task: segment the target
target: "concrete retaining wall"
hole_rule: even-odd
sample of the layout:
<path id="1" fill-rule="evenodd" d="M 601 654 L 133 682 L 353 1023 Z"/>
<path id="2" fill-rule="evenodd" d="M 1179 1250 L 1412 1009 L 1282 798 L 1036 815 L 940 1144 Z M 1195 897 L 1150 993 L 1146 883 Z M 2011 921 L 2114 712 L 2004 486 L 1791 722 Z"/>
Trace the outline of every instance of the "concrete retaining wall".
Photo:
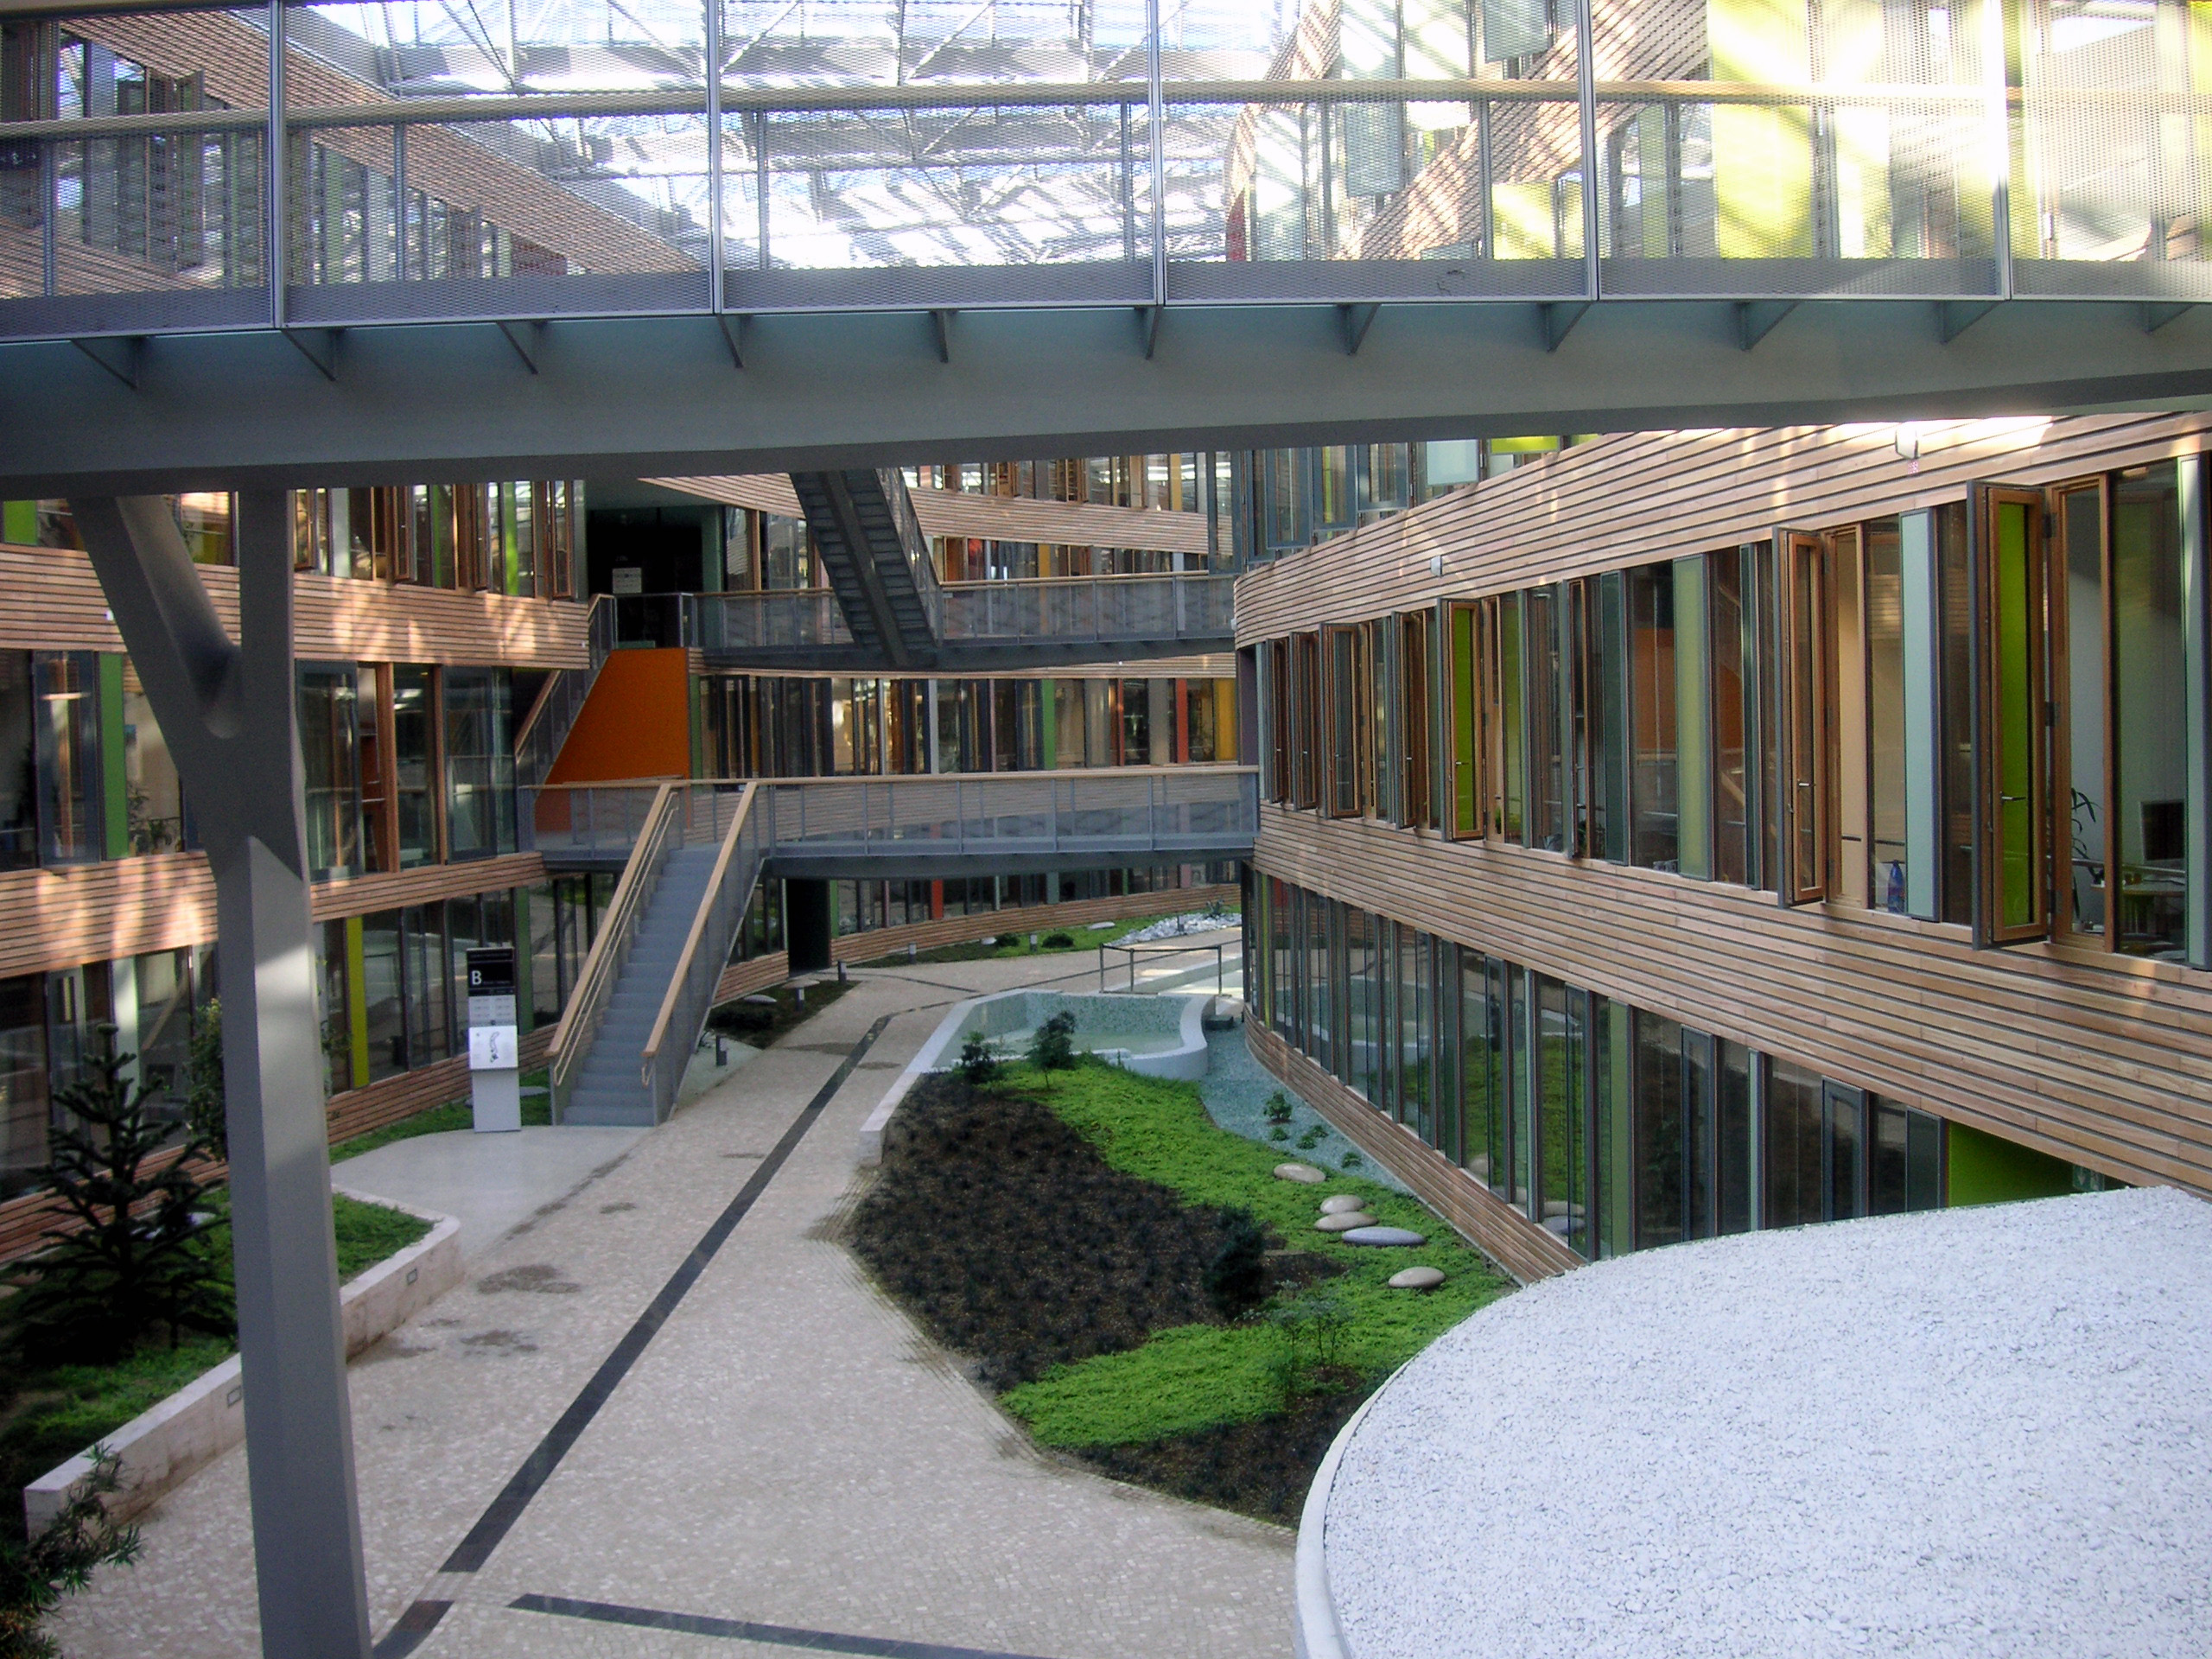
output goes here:
<path id="1" fill-rule="evenodd" d="M 238 1357 L 233 1355 L 105 1438 L 103 1444 L 121 1459 L 122 1488 L 111 1506 L 122 1519 L 135 1516 L 245 1438 L 244 1391 Z M 406 1211 L 434 1224 L 426 1236 L 362 1274 L 341 1289 L 341 1312 L 347 1357 L 355 1357 L 464 1279 L 457 1221 L 375 1198 L 348 1193 L 362 1201 Z M 28 1529 L 34 1536 L 52 1521 L 94 1466 L 91 1447 L 26 1486 L 22 1497 Z"/>

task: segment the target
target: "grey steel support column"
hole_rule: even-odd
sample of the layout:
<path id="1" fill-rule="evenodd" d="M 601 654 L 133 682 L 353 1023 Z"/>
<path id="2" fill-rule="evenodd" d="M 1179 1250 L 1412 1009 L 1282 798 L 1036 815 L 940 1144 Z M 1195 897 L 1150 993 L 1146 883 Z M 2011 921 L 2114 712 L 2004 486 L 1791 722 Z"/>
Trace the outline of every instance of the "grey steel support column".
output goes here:
<path id="1" fill-rule="evenodd" d="M 334 1238 L 321 1060 L 312 982 L 309 905 L 293 654 L 289 501 L 283 492 L 254 491 L 235 496 L 241 626 L 235 644 L 223 628 L 162 498 L 75 498 L 71 508 L 182 780 L 216 880 L 234 1255 L 262 1646 L 267 1659 L 367 1659 L 370 1643 Z"/>

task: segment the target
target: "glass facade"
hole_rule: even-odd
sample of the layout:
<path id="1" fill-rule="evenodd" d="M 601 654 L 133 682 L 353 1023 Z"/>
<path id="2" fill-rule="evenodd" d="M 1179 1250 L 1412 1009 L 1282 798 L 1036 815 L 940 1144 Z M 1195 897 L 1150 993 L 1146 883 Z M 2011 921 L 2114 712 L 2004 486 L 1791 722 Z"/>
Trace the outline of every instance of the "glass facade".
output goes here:
<path id="1" fill-rule="evenodd" d="M 1254 881 L 1245 980 L 1255 1017 L 1507 1205 L 1586 1259 L 1753 1230 L 1937 1207 L 1943 1202 L 1944 1122 L 1934 1115 L 1821 1077 L 1800 1065 L 1262 874 Z"/>

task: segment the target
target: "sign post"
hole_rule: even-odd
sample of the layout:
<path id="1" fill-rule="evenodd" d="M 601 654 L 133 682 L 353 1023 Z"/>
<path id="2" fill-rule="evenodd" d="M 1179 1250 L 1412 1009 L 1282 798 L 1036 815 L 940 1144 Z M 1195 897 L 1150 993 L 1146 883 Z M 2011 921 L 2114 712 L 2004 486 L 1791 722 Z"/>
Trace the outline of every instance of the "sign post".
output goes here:
<path id="1" fill-rule="evenodd" d="M 473 1126 L 476 1133 L 517 1132 L 521 1128 L 515 951 L 506 946 L 467 950 L 469 1066 L 472 1084 Z"/>

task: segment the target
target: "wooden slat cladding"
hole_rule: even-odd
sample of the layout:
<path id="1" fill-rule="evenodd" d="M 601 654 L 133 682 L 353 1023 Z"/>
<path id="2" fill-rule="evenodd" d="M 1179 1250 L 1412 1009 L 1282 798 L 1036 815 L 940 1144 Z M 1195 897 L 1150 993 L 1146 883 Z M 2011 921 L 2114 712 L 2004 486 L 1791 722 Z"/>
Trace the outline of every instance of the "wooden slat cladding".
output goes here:
<path id="1" fill-rule="evenodd" d="M 0 873 L 0 976 L 61 969 L 207 943 L 216 937 L 215 888 L 204 853 L 188 852 L 138 856 L 99 864 Z M 545 876 L 543 859 L 533 852 L 315 885 L 311 891 L 312 915 L 320 921 L 537 882 Z"/>
<path id="2" fill-rule="evenodd" d="M 1833 904 L 1784 909 L 1758 891 L 1501 845 L 1447 841 L 1367 821 L 1327 821 L 1269 805 L 1262 810 L 1255 865 L 1264 873 L 1815 1069 L 1823 1074 L 2136 1183 L 2175 1183 L 2212 1197 L 2212 984 L 2174 966 L 2040 945 L 1975 950 L 1966 930 Z"/>
<path id="3" fill-rule="evenodd" d="M 579 603 L 301 574 L 295 575 L 295 653 L 300 659 L 495 665 L 541 669 L 588 666 L 588 607 Z M 10 599 L 0 613 L 0 649 L 123 651 L 124 645 L 88 556 L 75 550 L 0 546 L 0 588 Z M 227 567 L 199 567 L 218 614 L 235 636 L 237 626 L 237 573 Z"/>
<path id="4" fill-rule="evenodd" d="M 1780 524 L 1819 529 L 1965 499 L 1974 481 L 1997 479 L 2037 486 L 2212 448 L 2212 414 L 2111 416 L 1928 424 L 1918 429 L 1918 460 L 1899 454 L 1894 425 L 1761 429 L 1626 435 L 1597 440 L 1268 564 L 1239 582 L 1236 613 L 1240 643 L 1427 605 L 1440 598 L 1473 596 L 1766 539 Z"/>
<path id="5" fill-rule="evenodd" d="M 1392 1121 L 1272 1031 L 1252 1020 L 1244 1027 L 1247 1044 L 1258 1061 L 1296 1092 L 1371 1159 L 1386 1167 L 1496 1265 L 1522 1283 L 1557 1274 L 1581 1263 L 1562 1243 L 1495 1196 L 1404 1126 Z"/>

